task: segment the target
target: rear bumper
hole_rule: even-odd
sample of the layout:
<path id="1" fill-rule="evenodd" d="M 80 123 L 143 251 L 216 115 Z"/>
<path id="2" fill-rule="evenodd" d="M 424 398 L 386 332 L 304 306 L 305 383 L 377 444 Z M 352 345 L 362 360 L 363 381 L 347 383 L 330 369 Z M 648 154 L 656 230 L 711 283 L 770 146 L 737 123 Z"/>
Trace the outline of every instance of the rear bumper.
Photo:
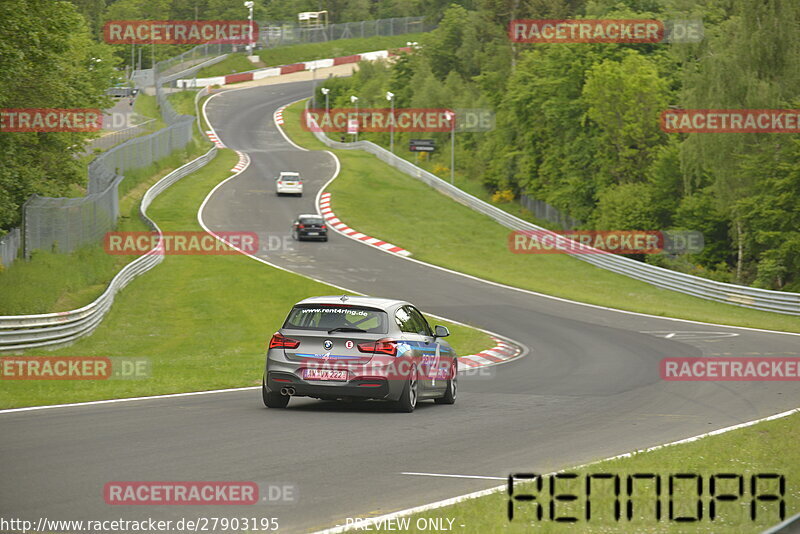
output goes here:
<path id="1" fill-rule="evenodd" d="M 285 358 L 280 349 L 273 349 L 269 351 L 265 367 L 266 386 L 269 391 L 279 391 L 285 387 L 293 387 L 297 396 L 341 398 L 346 397 L 398 400 L 407 382 L 391 375 L 388 367 L 382 370 L 380 366 L 370 366 L 368 371 L 363 367 L 357 365 L 348 368 L 349 381 L 335 381 L 307 380 L 303 378 L 303 370 L 314 365 L 306 362 L 290 361 Z"/>
<path id="2" fill-rule="evenodd" d="M 318 230 L 314 231 L 314 230 L 309 231 L 305 230 L 298 230 L 298 238 L 303 239 L 327 239 L 328 234 L 326 230 Z M 310 235 L 312 232 L 316 232 L 317 235 Z"/>
<path id="3" fill-rule="evenodd" d="M 266 387 L 271 391 L 279 391 L 285 387 L 291 387 L 295 389 L 295 396 L 299 396 L 339 398 L 348 397 L 370 399 L 397 399 L 392 393 L 389 381 L 376 379 L 354 380 L 343 382 L 306 381 L 291 373 L 272 371 L 267 373 Z"/>
<path id="4" fill-rule="evenodd" d="M 303 190 L 303 186 L 278 186 L 276 189 L 277 193 L 282 194 L 302 194 Z"/>

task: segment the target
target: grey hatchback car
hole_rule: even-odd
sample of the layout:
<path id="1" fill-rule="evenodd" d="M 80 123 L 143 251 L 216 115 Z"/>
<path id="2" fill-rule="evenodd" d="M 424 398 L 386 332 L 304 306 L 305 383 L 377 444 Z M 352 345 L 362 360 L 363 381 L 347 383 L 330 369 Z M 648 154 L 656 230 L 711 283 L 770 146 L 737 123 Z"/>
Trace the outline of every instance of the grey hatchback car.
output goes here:
<path id="1" fill-rule="evenodd" d="M 292 396 L 307 396 L 324 400 L 381 399 L 394 402 L 400 412 L 413 412 L 419 400 L 432 399 L 438 404 L 454 404 L 457 390 L 457 354 L 443 338 L 449 335 L 448 328 L 438 325 L 431 329 L 423 314 L 409 302 L 374 297 L 326 296 L 305 299 L 294 306 L 281 328 L 270 339 L 262 385 L 263 402 L 268 408 L 285 408 Z"/>

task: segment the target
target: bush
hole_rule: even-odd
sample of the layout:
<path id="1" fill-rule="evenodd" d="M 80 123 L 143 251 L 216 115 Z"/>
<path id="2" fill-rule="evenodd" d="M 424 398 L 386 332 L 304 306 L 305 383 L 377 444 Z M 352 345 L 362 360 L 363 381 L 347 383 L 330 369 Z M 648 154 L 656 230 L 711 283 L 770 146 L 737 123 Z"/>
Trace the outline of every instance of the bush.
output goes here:
<path id="1" fill-rule="evenodd" d="M 493 193 L 492 198 L 492 203 L 499 204 L 504 204 L 513 202 L 515 200 L 515 196 L 512 190 L 508 189 L 503 190 L 499 190 Z"/>

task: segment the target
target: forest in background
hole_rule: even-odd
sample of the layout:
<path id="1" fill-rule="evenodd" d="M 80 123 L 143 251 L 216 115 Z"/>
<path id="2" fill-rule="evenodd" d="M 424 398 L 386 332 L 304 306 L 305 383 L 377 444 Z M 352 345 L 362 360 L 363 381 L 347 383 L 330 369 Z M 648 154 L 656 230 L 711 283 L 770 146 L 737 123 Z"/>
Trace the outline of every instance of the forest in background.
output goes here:
<path id="1" fill-rule="evenodd" d="M 548 202 L 593 229 L 683 229 L 703 232 L 706 246 L 701 253 L 677 257 L 649 255 L 642 260 L 723 281 L 800 292 L 800 136 L 793 134 L 666 134 L 659 128 L 659 114 L 666 108 L 800 108 L 800 2 L 788 0 L 437 0 L 256 0 L 255 20 L 294 21 L 298 11 L 329 9 L 332 23 L 421 14 L 440 26 L 425 37 L 416 51 L 391 63 L 365 63 L 354 78 L 327 80 L 335 107 L 349 107 L 349 95 L 358 94 L 363 107 L 386 107 L 385 91 L 395 92 L 397 107 L 485 107 L 496 112 L 496 129 L 487 133 L 457 134 L 457 170 L 503 198 L 512 199 L 524 194 Z M 105 90 L 116 81 L 129 53 L 124 45 L 108 46 L 100 40 L 103 22 L 115 19 L 242 19 L 247 16 L 240 0 L 3 0 L 0 9 L 0 108 L 87 108 L 108 106 Z M 85 133 L 0 133 L 0 233 L 19 224 L 22 203 L 33 193 L 51 196 L 72 195 L 86 183 L 85 166 L 75 156 L 82 149 Z M 507 38 L 508 21 L 523 18 L 591 18 L 702 19 L 706 37 L 697 44 L 514 44 Z M 369 134 L 371 138 L 388 146 L 388 134 Z M 156 58 L 174 53 L 168 46 L 158 46 Z M 450 134 L 431 134 L 445 148 Z M 450 156 L 444 150 L 436 156 L 446 168 Z"/>
<path id="2" fill-rule="evenodd" d="M 153 62 L 169 58 L 191 49 L 195 45 L 108 45 L 103 40 L 103 25 L 109 20 L 246 20 L 249 13 L 242 0 L 1 0 L 0 5 L 0 108 L 107 108 L 113 103 L 106 95 L 106 90 L 124 79 L 134 50 L 134 61 L 149 69 Z M 21 224 L 22 204 L 33 194 L 54 197 L 83 195 L 86 183 L 86 162 L 81 159 L 86 140 L 99 134 L 80 132 L 0 132 L 0 235 Z M 298 11 L 329 9 L 331 23 L 427 14 L 433 19 L 445 9 L 446 1 L 423 2 L 415 0 L 255 0 L 254 20 L 269 23 L 296 23 Z"/>
<path id="3" fill-rule="evenodd" d="M 789 0 L 536 0 L 528 1 L 480 0 L 473 5 L 450 5 L 436 30 L 422 38 L 418 50 L 391 63 L 362 63 L 360 73 L 349 79 L 328 79 L 332 107 L 351 107 L 349 96 L 358 94 L 360 107 L 386 107 L 385 91 L 395 92 L 395 107 L 489 108 L 497 114 L 493 132 L 456 134 L 456 169 L 501 198 L 514 199 L 522 193 L 546 202 L 582 222 L 585 229 L 612 230 L 695 230 L 703 233 L 706 245 L 701 253 L 678 256 L 648 255 L 643 261 L 722 281 L 800 292 L 800 135 L 781 133 L 665 133 L 660 126 L 660 113 L 666 109 L 795 109 L 800 107 L 800 3 Z M 702 19 L 705 31 L 703 42 L 683 44 L 512 44 L 506 34 L 509 20 L 522 19 L 598 18 L 613 19 Z M 449 175 L 449 133 L 425 133 L 443 149 L 433 156 L 444 176 Z M 388 147 L 387 132 L 362 135 Z M 395 144 L 403 151 L 408 138 L 421 134 L 397 134 Z"/>

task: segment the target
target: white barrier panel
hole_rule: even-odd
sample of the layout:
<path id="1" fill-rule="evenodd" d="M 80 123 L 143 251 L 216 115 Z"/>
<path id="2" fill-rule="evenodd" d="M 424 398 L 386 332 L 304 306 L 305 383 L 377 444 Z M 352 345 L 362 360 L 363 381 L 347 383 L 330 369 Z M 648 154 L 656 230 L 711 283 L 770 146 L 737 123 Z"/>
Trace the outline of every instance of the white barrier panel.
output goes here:
<path id="1" fill-rule="evenodd" d="M 253 72 L 253 80 L 261 79 L 274 76 L 280 76 L 281 68 L 272 68 L 270 69 L 261 70 Z"/>
<path id="2" fill-rule="evenodd" d="M 305 66 L 307 70 L 319 68 L 325 68 L 334 66 L 334 59 L 331 58 L 327 59 L 322 59 L 313 61 L 305 62 Z"/>
<path id="3" fill-rule="evenodd" d="M 388 50 L 384 50 L 380 51 L 375 51 L 361 54 L 361 59 L 364 60 L 371 61 L 375 60 L 389 57 L 389 53 Z"/>
<path id="4" fill-rule="evenodd" d="M 225 85 L 225 76 L 218 76 L 216 77 L 178 80 L 176 85 L 180 88 L 206 87 L 214 85 Z"/>

